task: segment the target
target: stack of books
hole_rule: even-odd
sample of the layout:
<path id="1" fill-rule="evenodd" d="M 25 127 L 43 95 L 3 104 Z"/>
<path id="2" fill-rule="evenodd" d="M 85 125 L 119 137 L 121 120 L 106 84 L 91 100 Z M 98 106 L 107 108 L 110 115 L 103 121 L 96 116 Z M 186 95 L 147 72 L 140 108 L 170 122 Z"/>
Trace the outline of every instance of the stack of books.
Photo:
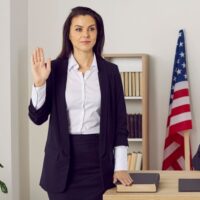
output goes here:
<path id="1" fill-rule="evenodd" d="M 131 152 L 133 153 L 129 153 L 127 157 L 128 159 L 128 170 L 131 171 L 137 171 L 142 169 L 142 153 L 140 152 Z"/>
<path id="2" fill-rule="evenodd" d="M 135 96 L 137 97 L 142 96 L 142 72 L 120 72 L 122 83 L 124 91 L 124 95 L 128 97 Z"/>
<path id="3" fill-rule="evenodd" d="M 129 132 L 129 136 L 127 137 L 132 138 L 142 138 L 142 114 L 138 113 L 134 113 L 136 114 L 127 114 L 127 128 Z"/>

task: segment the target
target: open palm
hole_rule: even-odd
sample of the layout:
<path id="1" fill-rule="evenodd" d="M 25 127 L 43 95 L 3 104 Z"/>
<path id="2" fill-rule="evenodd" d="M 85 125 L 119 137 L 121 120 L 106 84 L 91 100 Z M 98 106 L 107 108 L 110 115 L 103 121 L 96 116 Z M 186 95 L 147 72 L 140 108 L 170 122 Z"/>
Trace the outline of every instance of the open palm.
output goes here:
<path id="1" fill-rule="evenodd" d="M 51 71 L 51 61 L 49 58 L 45 64 L 44 52 L 42 48 L 36 48 L 33 53 L 31 58 L 32 68 L 32 72 L 33 76 L 34 84 L 36 87 L 40 87 L 40 86 L 44 85 L 47 79 L 48 78 Z"/>

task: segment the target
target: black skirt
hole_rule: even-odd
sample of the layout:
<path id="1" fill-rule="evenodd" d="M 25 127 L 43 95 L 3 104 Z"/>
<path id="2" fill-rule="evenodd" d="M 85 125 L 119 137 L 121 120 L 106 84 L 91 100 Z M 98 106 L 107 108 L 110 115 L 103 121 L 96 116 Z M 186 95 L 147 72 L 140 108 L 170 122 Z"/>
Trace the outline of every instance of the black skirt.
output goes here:
<path id="1" fill-rule="evenodd" d="M 48 193 L 49 200 L 102 200 L 103 192 L 104 192 L 101 171 L 100 167 L 99 150 L 99 134 L 89 134 L 87 135 L 70 135 L 71 156 L 69 173 L 69 177 L 66 184 L 66 189 L 61 193 Z"/>

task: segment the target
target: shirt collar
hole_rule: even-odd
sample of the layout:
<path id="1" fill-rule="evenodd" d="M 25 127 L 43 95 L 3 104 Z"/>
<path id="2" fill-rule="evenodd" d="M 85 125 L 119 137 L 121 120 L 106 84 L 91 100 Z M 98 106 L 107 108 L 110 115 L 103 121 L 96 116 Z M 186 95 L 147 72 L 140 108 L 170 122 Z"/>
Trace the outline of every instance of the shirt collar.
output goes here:
<path id="1" fill-rule="evenodd" d="M 72 71 L 70 70 L 74 69 L 78 70 L 79 66 L 79 65 L 75 59 L 72 53 L 71 53 L 69 57 L 68 64 L 68 71 Z M 96 56 L 95 54 L 94 54 L 92 63 L 90 69 L 93 70 L 97 70 L 98 71 L 97 63 Z"/>

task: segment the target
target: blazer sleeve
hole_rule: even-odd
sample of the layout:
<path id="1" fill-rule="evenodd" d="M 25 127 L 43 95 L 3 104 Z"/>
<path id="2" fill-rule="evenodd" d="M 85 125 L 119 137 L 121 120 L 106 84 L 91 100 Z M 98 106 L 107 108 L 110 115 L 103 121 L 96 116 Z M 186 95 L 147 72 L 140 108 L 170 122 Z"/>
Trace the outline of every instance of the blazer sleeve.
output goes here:
<path id="1" fill-rule="evenodd" d="M 29 112 L 28 114 L 30 118 L 36 125 L 40 125 L 47 121 L 49 115 L 51 111 L 52 98 L 52 94 L 53 76 L 53 66 L 51 63 L 51 71 L 49 76 L 46 82 L 46 96 L 45 101 L 41 108 L 37 109 L 33 106 L 32 100 L 30 100 L 30 103 L 28 108 Z"/>
<path id="2" fill-rule="evenodd" d="M 115 86 L 116 92 L 116 111 L 117 115 L 116 126 L 117 126 L 116 129 L 115 146 L 119 146 L 121 145 L 128 146 L 128 138 L 127 121 L 127 117 L 126 108 L 122 83 L 119 70 L 118 67 L 115 67 L 116 71 L 115 72 L 115 82 L 116 88 Z"/>

